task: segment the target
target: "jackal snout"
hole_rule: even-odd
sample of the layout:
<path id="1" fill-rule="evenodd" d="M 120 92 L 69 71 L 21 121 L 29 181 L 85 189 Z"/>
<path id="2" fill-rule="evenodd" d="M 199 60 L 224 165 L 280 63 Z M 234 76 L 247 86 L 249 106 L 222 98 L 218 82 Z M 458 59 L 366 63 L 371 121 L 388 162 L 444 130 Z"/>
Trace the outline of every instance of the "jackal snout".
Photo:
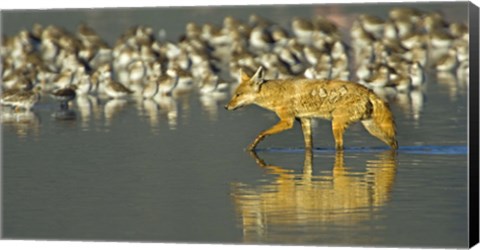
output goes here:
<path id="1" fill-rule="evenodd" d="M 234 96 L 229 102 L 229 103 L 224 106 L 226 110 L 235 110 L 245 105 L 241 103 L 239 99 L 238 101 L 238 96 Z"/>
<path id="2" fill-rule="evenodd" d="M 237 107 L 232 107 L 228 104 L 224 106 L 225 109 L 230 111 L 233 110 L 237 109 Z"/>

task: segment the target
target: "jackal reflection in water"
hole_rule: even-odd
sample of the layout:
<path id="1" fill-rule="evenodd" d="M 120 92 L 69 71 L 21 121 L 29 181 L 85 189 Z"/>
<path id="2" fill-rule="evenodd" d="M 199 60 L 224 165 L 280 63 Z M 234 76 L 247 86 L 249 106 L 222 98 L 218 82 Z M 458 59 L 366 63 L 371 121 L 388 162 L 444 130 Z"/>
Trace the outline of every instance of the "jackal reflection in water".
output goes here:
<path id="1" fill-rule="evenodd" d="M 377 155 L 377 159 L 367 160 L 365 172 L 350 171 L 344 164 L 344 155 L 343 151 L 337 151 L 331 176 L 320 175 L 315 177 L 312 173 L 312 151 L 306 150 L 303 173 L 298 174 L 293 171 L 277 166 L 269 165 L 254 152 L 250 152 L 259 166 L 275 176 L 274 181 L 256 186 L 239 183 L 233 183 L 232 195 L 243 232 L 245 242 L 285 242 L 292 243 L 312 240 L 311 236 L 296 233 L 290 234 L 289 232 L 301 232 L 307 228 L 315 227 L 317 231 L 327 231 L 332 226 L 352 226 L 375 218 L 376 214 L 388 201 L 396 173 L 396 153 L 392 151 L 384 152 Z"/>

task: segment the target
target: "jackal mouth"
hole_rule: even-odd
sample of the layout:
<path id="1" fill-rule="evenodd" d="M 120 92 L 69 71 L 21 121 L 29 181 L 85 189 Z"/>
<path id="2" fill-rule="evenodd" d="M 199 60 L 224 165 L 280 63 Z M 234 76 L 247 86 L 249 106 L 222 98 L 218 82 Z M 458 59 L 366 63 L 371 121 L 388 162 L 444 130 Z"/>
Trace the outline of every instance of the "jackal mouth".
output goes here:
<path id="1" fill-rule="evenodd" d="M 225 109 L 226 109 L 230 111 L 234 111 L 244 106 L 245 105 L 241 105 L 233 107 L 232 107 L 228 105 L 225 105 Z"/>

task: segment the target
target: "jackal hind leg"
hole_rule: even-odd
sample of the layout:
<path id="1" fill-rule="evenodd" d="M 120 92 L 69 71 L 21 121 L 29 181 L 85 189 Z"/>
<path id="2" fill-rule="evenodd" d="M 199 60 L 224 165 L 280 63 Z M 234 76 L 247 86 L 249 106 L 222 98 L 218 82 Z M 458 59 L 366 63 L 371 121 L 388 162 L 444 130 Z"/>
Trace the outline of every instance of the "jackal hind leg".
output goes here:
<path id="1" fill-rule="evenodd" d="M 288 129 L 292 129 L 294 121 L 294 116 L 285 115 L 281 115 L 279 114 L 280 121 L 269 129 L 262 131 L 255 139 L 253 143 L 249 145 L 248 149 L 253 151 L 258 144 L 258 143 L 262 141 L 266 136 L 278 133 Z"/>
<path id="2" fill-rule="evenodd" d="M 333 134 L 335 141 L 336 146 L 336 150 L 343 150 L 343 135 L 345 130 L 348 126 L 348 124 L 345 120 L 341 119 L 334 118 L 332 121 L 332 128 Z"/>
<path id="3" fill-rule="evenodd" d="M 311 119 L 309 118 L 301 118 L 300 121 L 301 121 L 302 129 L 304 137 L 305 145 L 305 150 L 311 151 L 313 147 L 312 138 L 311 123 Z"/>

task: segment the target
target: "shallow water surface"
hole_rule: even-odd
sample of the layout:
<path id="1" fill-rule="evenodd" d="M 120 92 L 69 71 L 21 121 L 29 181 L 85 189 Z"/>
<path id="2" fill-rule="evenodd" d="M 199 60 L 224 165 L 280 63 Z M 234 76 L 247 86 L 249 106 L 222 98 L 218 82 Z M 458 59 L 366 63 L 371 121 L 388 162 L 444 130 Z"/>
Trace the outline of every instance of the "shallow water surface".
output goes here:
<path id="1" fill-rule="evenodd" d="M 448 81 L 439 81 L 435 74 L 428 74 L 426 89 L 400 95 L 390 103 L 396 120 L 400 150 L 393 154 L 379 141 L 371 136 L 358 124 L 352 125 L 345 134 L 346 152 L 335 153 L 330 123 L 320 120 L 314 124 L 313 134 L 315 149 L 312 156 L 303 152 L 303 139 L 299 123 L 291 130 L 269 137 L 260 143 L 257 154 L 247 153 L 244 149 L 260 131 L 274 124 L 277 120 L 275 115 L 252 105 L 231 113 L 223 109 L 230 96 L 201 96 L 195 91 L 187 95 L 167 98 L 161 103 L 140 99 L 110 100 L 91 96 L 74 99 L 72 107 L 73 119 L 55 119 L 66 115 L 59 112 L 57 104 L 45 95 L 32 112 L 24 114 L 2 114 L 2 133 L 3 145 L 2 160 L 3 234 L 5 238 L 20 239 L 101 240 L 122 241 L 249 243 L 379 246 L 467 247 L 467 85 L 453 77 Z M 58 14 L 13 12 L 2 13 L 4 33 L 12 34 L 22 27 L 30 27 L 33 22 L 52 23 L 71 28 L 83 21 L 91 25 L 111 43 L 128 27 L 135 24 L 143 24 L 166 28 L 168 34 L 174 37 L 183 32 L 185 22 L 190 20 L 219 23 L 226 14 L 246 18 L 256 7 L 214 9 L 135 9 L 88 11 L 54 11 Z M 263 7 L 265 15 L 281 22 L 295 15 L 310 17 L 323 7 L 293 6 L 275 8 Z M 375 13 L 382 17 L 390 6 L 379 5 L 377 9 L 350 5 L 344 8 L 345 15 L 366 12 Z M 449 20 L 462 20 L 461 11 L 466 6 L 459 3 L 441 6 Z M 173 15 L 179 22 L 167 22 Z M 435 5 L 426 4 L 425 8 L 436 9 Z"/>

